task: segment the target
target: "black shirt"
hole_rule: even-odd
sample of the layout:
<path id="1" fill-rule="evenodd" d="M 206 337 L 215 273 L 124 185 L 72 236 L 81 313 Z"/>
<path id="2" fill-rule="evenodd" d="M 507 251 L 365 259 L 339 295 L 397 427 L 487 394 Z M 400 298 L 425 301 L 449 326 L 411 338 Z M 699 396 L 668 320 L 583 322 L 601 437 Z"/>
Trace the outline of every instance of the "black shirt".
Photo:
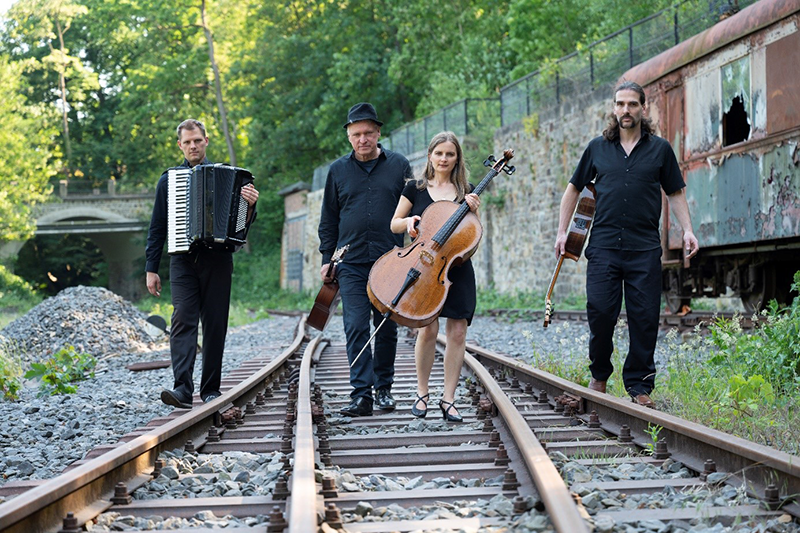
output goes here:
<path id="1" fill-rule="evenodd" d="M 406 180 L 412 179 L 411 166 L 404 156 L 383 148 L 378 144 L 381 151 L 373 167 L 369 171 L 357 161 L 354 151 L 338 159 L 330 166 L 327 177 L 318 232 L 323 265 L 328 263 L 336 249 L 349 243 L 350 247 L 343 261 L 350 263 L 364 263 L 373 262 L 395 246 L 402 246 L 402 236 L 391 233 L 390 223 Z"/>
<path id="2" fill-rule="evenodd" d="M 151 272 L 158 273 L 160 262 L 163 252 L 164 244 L 167 238 L 168 225 L 167 216 L 168 176 L 169 168 L 161 176 L 157 184 L 155 200 L 146 246 L 146 272 Z M 183 163 L 177 167 L 172 168 L 191 168 L 188 160 L 184 159 Z M 200 164 L 205 165 L 212 164 L 206 157 Z M 219 252 L 222 253 L 232 253 L 230 252 Z"/>
<path id="3" fill-rule="evenodd" d="M 602 136 L 593 139 L 586 148 L 570 181 L 580 192 L 594 178 L 597 193 L 595 214 L 591 230 L 590 245 L 600 248 L 642 251 L 660 247 L 659 223 L 662 203 L 661 189 L 669 196 L 686 186 L 672 148 L 666 140 L 643 132 L 641 138 L 628 156 L 618 140 L 608 141 Z"/>

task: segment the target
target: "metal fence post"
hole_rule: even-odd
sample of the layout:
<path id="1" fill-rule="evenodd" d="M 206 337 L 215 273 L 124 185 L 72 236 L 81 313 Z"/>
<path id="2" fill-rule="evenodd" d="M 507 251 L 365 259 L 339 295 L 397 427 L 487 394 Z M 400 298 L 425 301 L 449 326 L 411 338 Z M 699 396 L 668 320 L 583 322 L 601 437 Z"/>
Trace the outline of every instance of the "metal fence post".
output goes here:
<path id="1" fill-rule="evenodd" d="M 560 76 L 558 71 L 557 69 L 555 73 L 556 79 L 556 103 L 560 105 Z"/>
<path id="2" fill-rule="evenodd" d="M 469 135 L 470 131 L 469 127 L 468 114 L 468 108 L 469 100 L 464 98 L 463 110 L 464 135 Z M 502 110 L 501 112 L 501 122 L 502 120 Z"/>
<path id="3" fill-rule="evenodd" d="M 530 76 L 526 78 L 525 85 L 526 107 L 526 116 L 529 116 L 531 114 L 530 105 L 530 87 L 529 82 L 531 78 Z"/>
<path id="4" fill-rule="evenodd" d="M 675 45 L 679 44 L 680 41 L 679 38 L 678 13 L 678 7 L 676 4 L 675 8 L 673 20 L 674 31 Z"/>
<path id="5" fill-rule="evenodd" d="M 633 68 L 634 64 L 633 38 L 633 26 L 630 26 L 628 31 L 629 35 L 629 51 L 630 67 L 628 68 Z"/>
<path id="6" fill-rule="evenodd" d="M 590 86 L 593 90 L 595 81 L 594 72 L 594 67 L 593 52 L 592 48 L 589 49 L 590 69 Z"/>

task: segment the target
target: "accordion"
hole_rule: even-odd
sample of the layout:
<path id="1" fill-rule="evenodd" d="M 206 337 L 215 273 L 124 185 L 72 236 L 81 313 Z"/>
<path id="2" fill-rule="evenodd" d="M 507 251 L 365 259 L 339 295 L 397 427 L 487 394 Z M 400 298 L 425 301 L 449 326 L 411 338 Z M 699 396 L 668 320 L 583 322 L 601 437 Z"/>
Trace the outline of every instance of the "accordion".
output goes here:
<path id="1" fill-rule="evenodd" d="M 254 181 L 251 173 L 244 169 L 222 164 L 198 165 L 192 168 L 174 168 L 168 170 L 168 195 L 167 199 L 168 231 L 167 238 L 169 254 L 187 253 L 198 245 L 217 250 L 237 251 L 246 241 L 246 236 L 250 225 L 255 218 L 255 212 L 249 222 L 247 218 L 248 203 L 241 195 L 241 188 Z"/>

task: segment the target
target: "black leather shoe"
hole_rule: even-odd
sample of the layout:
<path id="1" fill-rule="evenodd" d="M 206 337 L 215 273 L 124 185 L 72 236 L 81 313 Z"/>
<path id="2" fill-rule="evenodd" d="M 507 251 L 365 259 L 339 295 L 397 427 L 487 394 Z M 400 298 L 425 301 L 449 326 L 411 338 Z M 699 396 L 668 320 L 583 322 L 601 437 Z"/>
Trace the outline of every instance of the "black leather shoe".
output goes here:
<path id="1" fill-rule="evenodd" d="M 176 391 L 172 390 L 163 390 L 161 394 L 161 399 L 164 404 L 178 408 L 187 409 L 191 409 L 192 405 L 191 400 L 187 401 L 182 398 Z"/>
<path id="2" fill-rule="evenodd" d="M 378 389 L 376 392 L 376 398 L 375 398 L 377 407 L 382 410 L 389 411 L 394 410 L 396 406 L 396 402 L 390 393 L 389 389 Z"/>
<path id="3" fill-rule="evenodd" d="M 373 412 L 372 404 L 371 400 L 365 397 L 359 397 L 352 400 L 349 405 L 340 411 L 341 415 L 352 417 L 367 416 L 371 416 Z"/>
<path id="4" fill-rule="evenodd" d="M 205 395 L 202 399 L 203 403 L 207 403 L 212 401 L 221 396 L 221 392 L 212 392 Z"/>

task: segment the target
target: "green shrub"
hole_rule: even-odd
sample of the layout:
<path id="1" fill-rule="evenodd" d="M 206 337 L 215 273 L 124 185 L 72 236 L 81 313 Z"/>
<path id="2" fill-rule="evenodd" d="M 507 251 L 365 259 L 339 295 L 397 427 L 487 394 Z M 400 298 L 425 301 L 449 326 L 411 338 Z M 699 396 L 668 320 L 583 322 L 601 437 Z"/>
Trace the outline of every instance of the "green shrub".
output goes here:
<path id="1" fill-rule="evenodd" d="M 762 313 L 763 320 L 750 332 L 743 332 L 738 317 L 730 320 L 718 318 L 711 327 L 712 339 L 719 352 L 709 362 L 719 366 L 731 366 L 733 363 L 748 369 L 747 376 L 760 376 L 779 391 L 795 391 L 800 383 L 800 298 L 794 298 L 792 303 L 782 310 L 774 299 Z M 794 275 L 793 291 L 797 292 L 800 287 L 800 271 Z"/>
<path id="2" fill-rule="evenodd" d="M 94 369 L 97 362 L 94 357 L 86 353 L 78 353 L 73 346 L 67 346 L 55 353 L 48 359 L 40 363 L 33 363 L 30 370 L 25 375 L 26 379 L 41 379 L 39 395 L 69 394 L 77 391 L 77 387 L 70 383 L 83 380 L 87 377 L 94 377 Z"/>
<path id="3" fill-rule="evenodd" d="M 12 345 L 0 337 L 0 393 L 5 400 L 16 400 L 18 397 L 18 393 L 21 386 L 20 377 L 22 373 L 19 359 L 16 355 Z"/>
<path id="4" fill-rule="evenodd" d="M 40 302 L 42 298 L 35 290 L 32 285 L 20 277 L 8 270 L 4 265 L 0 264 L 0 298 L 3 302 L 3 307 L 7 307 L 23 305 L 23 306 L 30 307 Z"/>

